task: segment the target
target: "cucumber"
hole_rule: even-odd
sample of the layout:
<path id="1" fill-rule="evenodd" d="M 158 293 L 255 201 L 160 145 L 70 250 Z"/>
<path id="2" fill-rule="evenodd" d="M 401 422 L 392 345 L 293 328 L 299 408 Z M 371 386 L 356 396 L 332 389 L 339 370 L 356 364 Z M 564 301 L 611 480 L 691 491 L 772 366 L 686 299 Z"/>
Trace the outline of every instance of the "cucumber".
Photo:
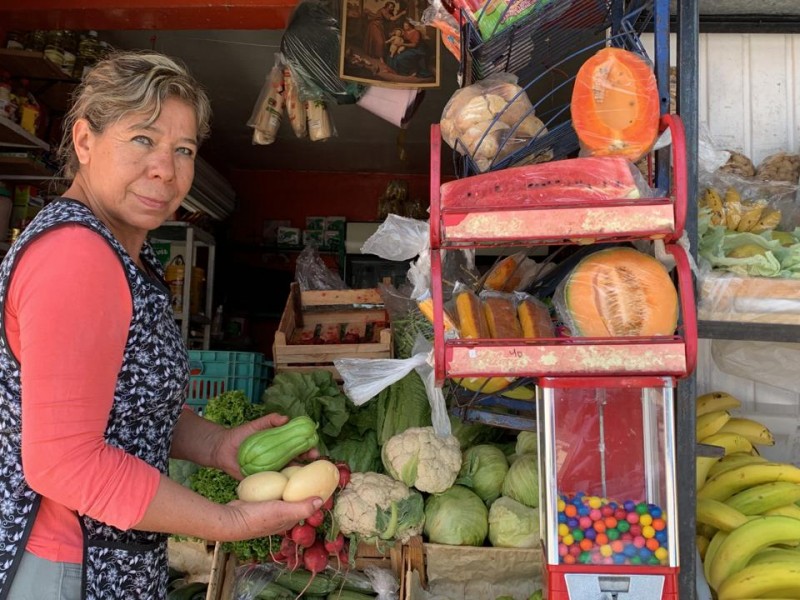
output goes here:
<path id="1" fill-rule="evenodd" d="M 292 572 L 283 573 L 276 578 L 276 583 L 297 593 L 304 591 L 304 594 L 313 595 L 319 595 L 323 596 L 337 590 L 337 584 L 320 572 L 314 576 L 308 571 L 304 569 L 298 569 Z M 313 576 L 313 581 L 309 582 Z"/>
<path id="2" fill-rule="evenodd" d="M 330 580 L 335 583 L 338 589 L 348 590 L 364 594 L 371 595 L 375 593 L 371 582 L 367 576 L 356 571 L 351 571 L 346 574 L 336 573 L 330 576 Z"/>
<path id="3" fill-rule="evenodd" d="M 328 594 L 326 600 L 373 600 L 377 597 L 349 590 L 342 589 Z"/>
<path id="4" fill-rule="evenodd" d="M 257 600 L 295 600 L 296 596 L 296 593 L 274 582 L 269 582 L 257 596 Z"/>

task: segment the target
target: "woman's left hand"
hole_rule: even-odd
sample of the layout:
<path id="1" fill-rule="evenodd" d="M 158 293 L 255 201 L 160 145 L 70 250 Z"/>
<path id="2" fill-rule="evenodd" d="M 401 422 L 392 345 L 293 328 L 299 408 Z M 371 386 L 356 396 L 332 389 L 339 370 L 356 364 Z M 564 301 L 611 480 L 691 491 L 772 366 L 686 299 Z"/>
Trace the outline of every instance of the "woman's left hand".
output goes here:
<path id="1" fill-rule="evenodd" d="M 272 413 L 265 416 L 227 430 L 222 434 L 219 445 L 216 450 L 217 466 L 228 474 L 238 480 L 243 478 L 239 468 L 237 456 L 239 446 L 248 436 L 263 430 L 281 426 L 290 421 L 288 416 Z M 314 448 L 296 458 L 312 460 L 319 456 L 319 452 Z"/>

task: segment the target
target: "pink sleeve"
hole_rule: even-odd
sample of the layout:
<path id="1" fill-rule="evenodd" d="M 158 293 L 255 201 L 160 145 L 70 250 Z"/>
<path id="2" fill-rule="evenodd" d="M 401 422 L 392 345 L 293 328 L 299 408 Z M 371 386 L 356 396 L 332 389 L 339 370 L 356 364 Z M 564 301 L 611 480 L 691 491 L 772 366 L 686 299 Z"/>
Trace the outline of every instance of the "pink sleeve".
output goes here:
<path id="1" fill-rule="evenodd" d="M 39 493 L 77 512 L 122 529 L 128 529 L 141 520 L 158 487 L 160 476 L 158 470 L 139 459 L 105 443 L 104 437 L 132 314 L 131 293 L 119 259 L 108 243 L 97 234 L 82 226 L 67 226 L 47 233 L 26 248 L 13 272 L 6 309 L 10 345 L 21 364 L 22 398 L 22 449 L 23 471 L 30 486 Z"/>

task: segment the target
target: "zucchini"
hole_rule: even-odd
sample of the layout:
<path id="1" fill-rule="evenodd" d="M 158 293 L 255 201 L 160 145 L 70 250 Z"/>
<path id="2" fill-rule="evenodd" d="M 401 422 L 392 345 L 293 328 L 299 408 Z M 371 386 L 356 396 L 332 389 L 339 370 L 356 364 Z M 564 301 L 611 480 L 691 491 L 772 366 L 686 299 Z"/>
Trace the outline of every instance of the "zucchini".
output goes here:
<path id="1" fill-rule="evenodd" d="M 295 600 L 296 596 L 296 593 L 274 582 L 269 582 L 260 593 L 256 596 L 257 600 Z"/>
<path id="2" fill-rule="evenodd" d="M 377 597 L 373 595 L 369 595 L 353 591 L 343 589 L 332 592 L 328 595 L 326 600 L 373 600 Z"/>
<path id="3" fill-rule="evenodd" d="M 331 581 L 336 584 L 337 588 L 357 592 L 364 594 L 371 595 L 375 593 L 372 583 L 366 575 L 357 571 L 350 571 L 345 574 L 341 573 L 337 573 L 330 576 Z"/>
<path id="4" fill-rule="evenodd" d="M 292 572 L 287 572 L 283 573 L 276 578 L 276 583 L 297 593 L 303 592 L 309 595 L 319 595 L 323 596 L 336 590 L 337 586 L 335 582 L 331 581 L 328 577 L 321 573 L 314 575 L 310 572 L 304 569 L 298 569 Z"/>
<path id="5" fill-rule="evenodd" d="M 317 424 L 307 416 L 303 415 L 292 419 L 284 425 L 260 431 L 247 437 L 239 446 L 237 457 L 241 473 L 245 476 L 264 471 L 279 471 L 298 455 L 306 452 L 318 444 Z"/>

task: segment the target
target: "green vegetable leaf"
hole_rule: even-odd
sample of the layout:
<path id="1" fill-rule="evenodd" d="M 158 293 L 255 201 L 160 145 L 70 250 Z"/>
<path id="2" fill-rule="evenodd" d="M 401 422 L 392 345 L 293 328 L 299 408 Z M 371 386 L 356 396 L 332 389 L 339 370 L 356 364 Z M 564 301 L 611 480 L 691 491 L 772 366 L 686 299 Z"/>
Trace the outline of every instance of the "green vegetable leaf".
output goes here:
<path id="1" fill-rule="evenodd" d="M 353 430 L 349 436 L 339 440 L 328 448 L 328 455 L 335 460 L 346 462 L 353 472 L 382 472 L 383 468 L 380 452 L 375 431 L 371 430 L 361 434 Z"/>
<path id="2" fill-rule="evenodd" d="M 421 494 L 415 490 L 410 490 L 410 494 L 401 500 L 392 502 L 390 506 L 384 509 L 378 508 L 376 514 L 375 528 L 379 533 L 380 539 L 390 540 L 396 537 L 399 531 L 404 531 L 417 526 L 424 520 L 424 502 Z"/>

